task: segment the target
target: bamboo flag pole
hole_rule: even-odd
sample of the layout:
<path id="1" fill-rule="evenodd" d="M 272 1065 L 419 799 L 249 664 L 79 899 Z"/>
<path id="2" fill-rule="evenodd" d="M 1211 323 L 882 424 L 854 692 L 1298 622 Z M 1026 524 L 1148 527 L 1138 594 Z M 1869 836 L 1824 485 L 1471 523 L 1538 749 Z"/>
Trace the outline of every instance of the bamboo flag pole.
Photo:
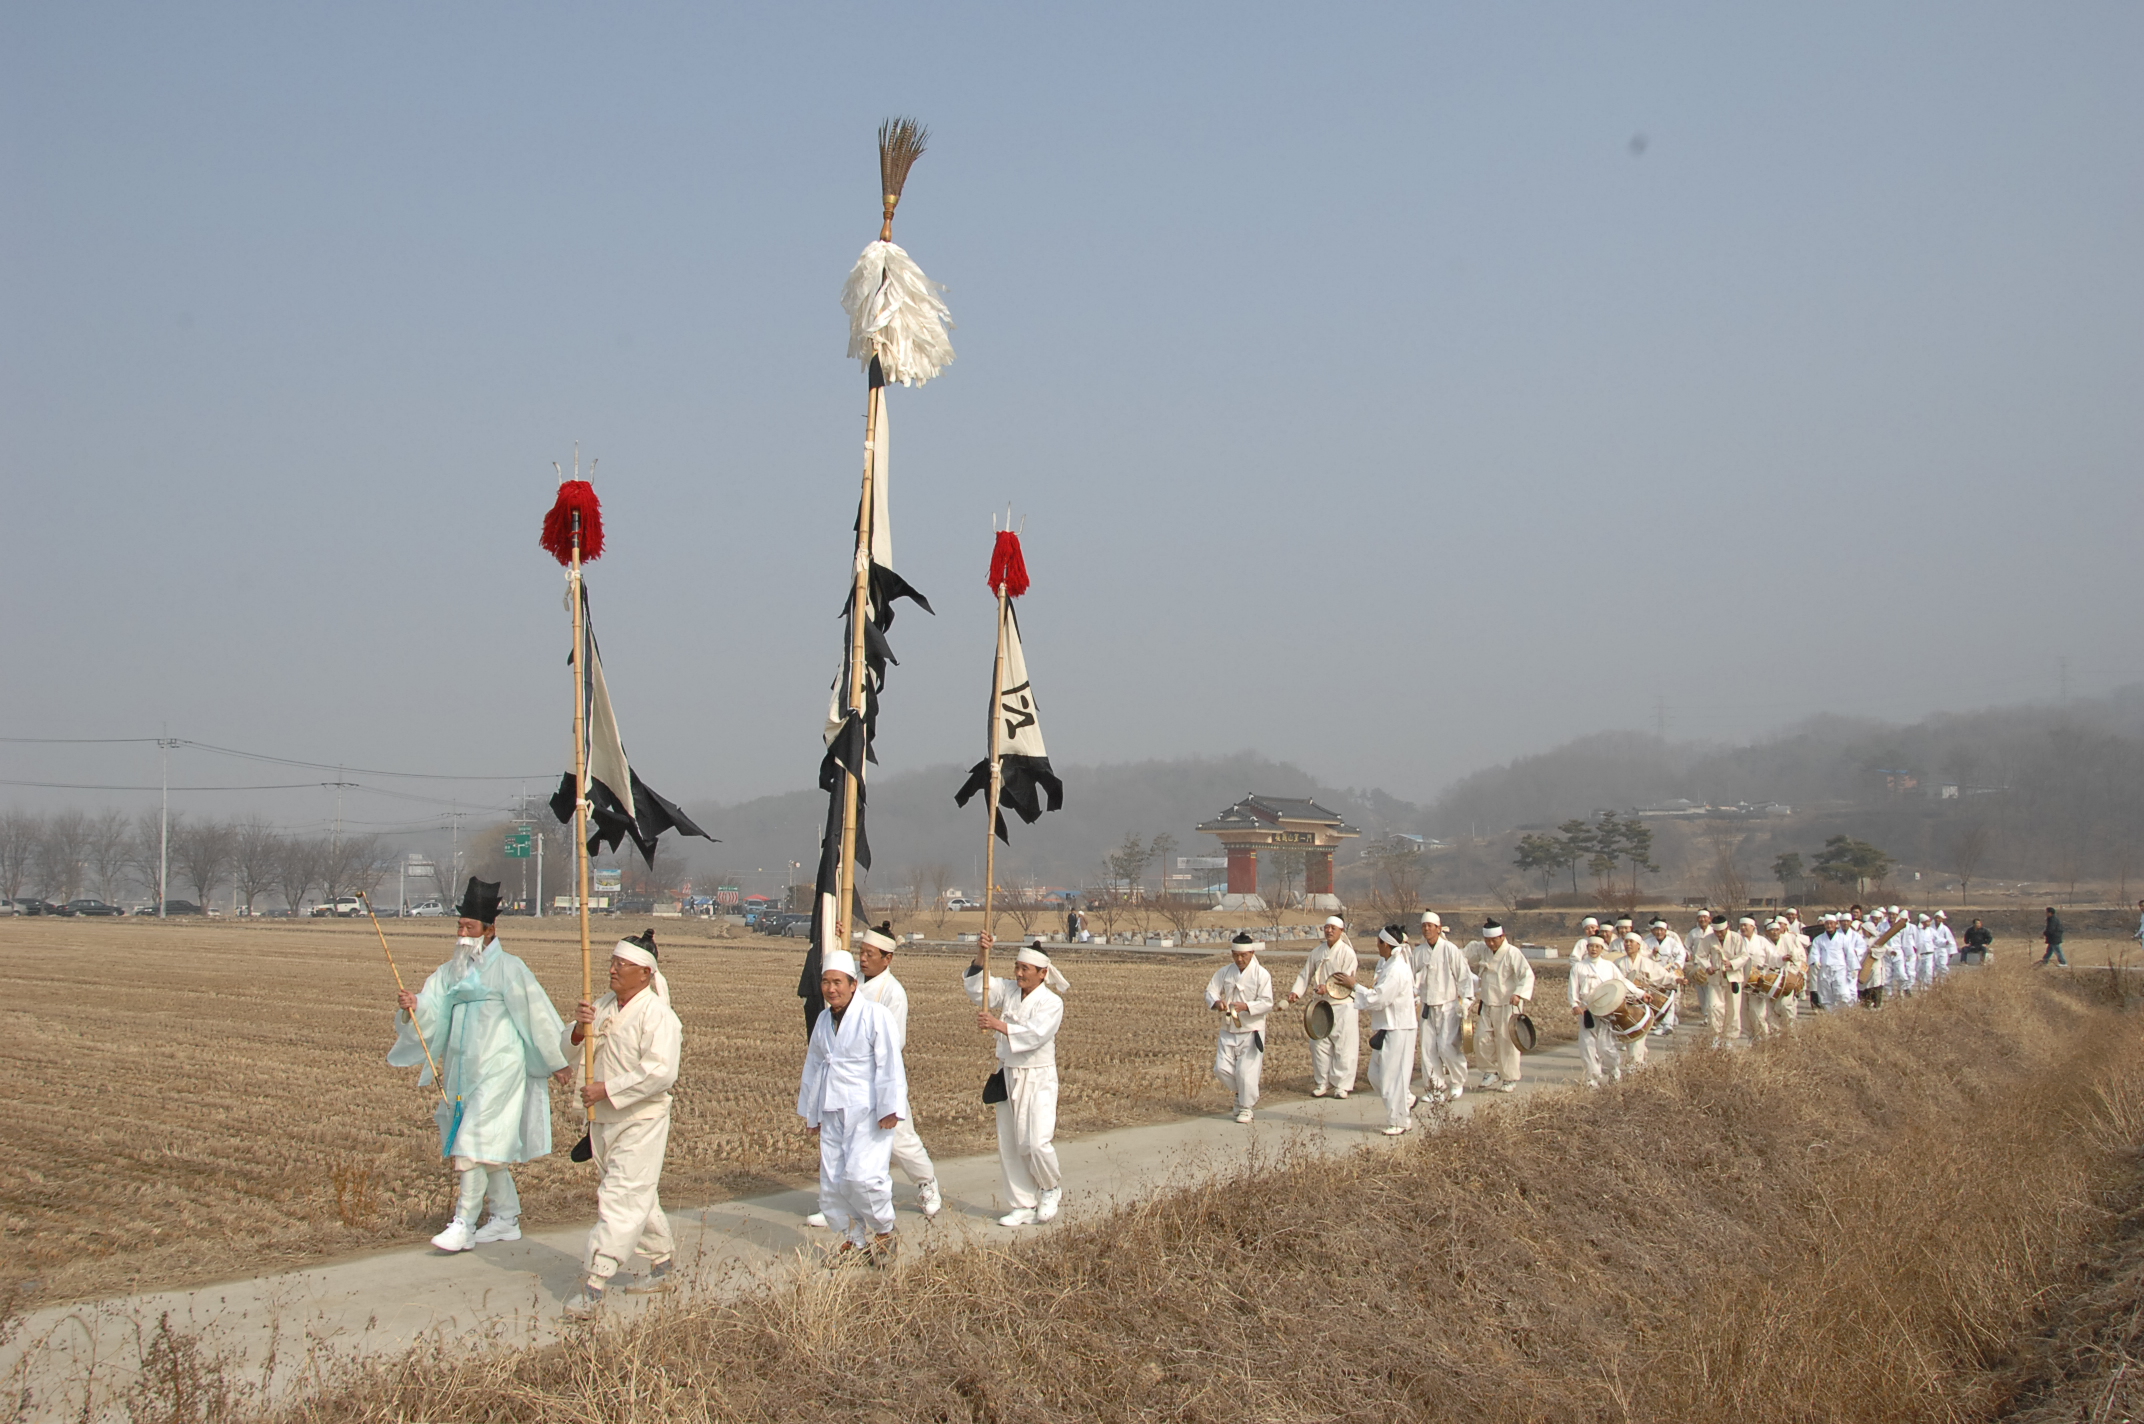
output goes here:
<path id="1" fill-rule="evenodd" d="M 849 715 L 861 720 L 866 713 L 866 620 L 870 615 L 869 590 L 878 438 L 884 405 L 884 387 L 878 362 L 873 362 L 868 389 L 865 454 L 861 486 L 853 585 L 847 679 Z M 860 768 L 844 770 L 844 796 L 838 894 L 834 918 L 834 948 L 844 948 L 849 944 L 850 920 L 857 894 L 855 861 L 860 800 Z"/>
<path id="2" fill-rule="evenodd" d="M 587 824 L 589 806 L 587 724 L 588 669 L 582 582 L 582 537 L 580 513 L 574 512 L 572 554 L 569 575 L 573 620 L 575 691 L 574 719 L 576 804 L 574 821 L 577 870 L 578 923 L 583 979 L 582 1001 L 593 1003 L 590 915 L 590 875 Z M 583 1033 L 583 1083 L 593 1082 L 594 1033 Z M 585 1119 L 592 1125 L 595 1116 L 592 1104 L 584 1108 Z"/>
<path id="3" fill-rule="evenodd" d="M 361 892 L 359 896 L 374 927 L 399 992 L 407 991 L 381 926 L 366 894 Z M 443 1078 L 430 1050 L 417 1017 L 413 1012 L 411 1022 L 443 1103 L 446 1099 Z"/>
<path id="4" fill-rule="evenodd" d="M 1001 808 L 1002 785 L 1001 732 L 1003 720 L 1000 707 L 1006 657 L 1006 620 L 1009 598 L 1007 585 L 1001 580 L 994 585 L 997 602 L 997 636 L 991 687 L 988 731 L 989 779 L 986 831 L 984 932 L 994 933 L 994 910 L 996 829 Z M 990 953 L 988 947 L 982 947 L 980 961 L 986 996 L 990 978 Z"/>

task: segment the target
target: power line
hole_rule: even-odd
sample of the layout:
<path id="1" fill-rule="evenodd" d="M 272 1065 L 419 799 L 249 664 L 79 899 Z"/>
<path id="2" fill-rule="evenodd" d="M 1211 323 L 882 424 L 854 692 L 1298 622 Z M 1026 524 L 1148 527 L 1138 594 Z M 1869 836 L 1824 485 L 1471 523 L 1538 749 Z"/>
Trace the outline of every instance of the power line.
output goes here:
<path id="1" fill-rule="evenodd" d="M 0 736 L 0 744 L 88 745 L 153 744 L 168 740 L 172 745 L 196 749 L 215 754 L 286 766 L 396 778 L 464 782 L 491 781 L 521 781 L 539 778 L 528 775 L 470 775 L 412 772 L 360 767 L 290 758 L 226 747 L 183 738 L 61 738 Z M 0 783 L 29 785 L 38 783 Z"/>
<path id="2" fill-rule="evenodd" d="M 245 791 L 299 789 L 316 789 L 333 784 L 320 782 L 234 786 L 198 786 L 126 785 L 48 782 L 43 781 L 0 779 L 0 785 L 53 789 L 76 789 L 132 792 L 169 790 L 174 791 Z"/>

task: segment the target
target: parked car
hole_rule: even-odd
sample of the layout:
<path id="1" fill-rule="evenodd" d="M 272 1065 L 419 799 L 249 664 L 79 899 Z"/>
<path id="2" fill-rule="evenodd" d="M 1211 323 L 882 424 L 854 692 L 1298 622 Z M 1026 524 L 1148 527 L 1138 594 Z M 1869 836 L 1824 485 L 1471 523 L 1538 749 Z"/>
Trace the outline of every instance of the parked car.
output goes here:
<path id="1" fill-rule="evenodd" d="M 207 913 L 197 903 L 181 900 L 171 900 L 164 903 L 164 913 L 166 917 L 184 916 L 188 915 L 197 916 Z M 158 906 L 152 903 L 143 906 L 134 912 L 137 917 L 142 916 L 154 917 L 158 915 Z"/>
<path id="2" fill-rule="evenodd" d="M 356 917 L 366 913 L 363 901 L 357 896 L 343 896 L 331 901 L 314 906 L 310 912 L 311 917 Z"/>
<path id="3" fill-rule="evenodd" d="M 118 907 L 94 898 L 80 898 L 69 901 L 64 907 L 64 913 L 92 917 L 123 916 L 124 911 Z"/>
<path id="4" fill-rule="evenodd" d="M 976 901 L 962 897 L 956 897 L 948 900 L 947 907 L 949 911 L 961 911 L 980 910 L 984 908 L 981 902 Z"/>
<path id="5" fill-rule="evenodd" d="M 13 901 L 15 912 L 21 915 L 59 915 L 63 913 L 61 906 L 35 897 L 19 897 Z"/>
<path id="6" fill-rule="evenodd" d="M 448 912 L 441 901 L 437 899 L 429 899 L 409 908 L 406 913 L 411 917 L 444 917 Z"/>

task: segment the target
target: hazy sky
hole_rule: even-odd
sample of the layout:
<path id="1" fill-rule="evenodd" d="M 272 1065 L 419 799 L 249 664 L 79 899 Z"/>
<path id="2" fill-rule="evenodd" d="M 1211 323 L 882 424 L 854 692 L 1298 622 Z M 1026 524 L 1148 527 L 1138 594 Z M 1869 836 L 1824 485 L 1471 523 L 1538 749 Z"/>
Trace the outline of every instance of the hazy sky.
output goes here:
<path id="1" fill-rule="evenodd" d="M 863 401 L 837 291 L 878 221 L 873 129 L 886 113 L 914 112 L 933 128 L 896 235 L 950 295 L 960 359 L 938 382 L 893 394 L 895 563 L 940 610 L 901 616 L 880 752 L 891 769 L 980 755 L 991 513 L 1014 504 L 1036 582 L 1022 614 L 1051 753 L 1068 764 L 1254 748 L 1339 782 L 1423 798 L 1456 774 L 1597 728 L 1655 726 L 1681 736 L 1743 738 L 1817 709 L 1890 716 L 2053 695 L 2064 658 L 2078 693 L 2144 677 L 2134 630 L 2144 402 L 2144 9 L 1944 4 L 1392 6 L 10 6 L 0 33 L 0 389 L 11 585 L 0 633 L 0 735 L 182 738 L 389 770 L 556 775 L 567 755 L 570 697 L 558 571 L 534 543 L 559 459 L 596 454 L 613 547 L 590 582 L 626 744 L 652 785 L 690 801 L 789 790 L 813 776 L 854 514 Z M 0 778 L 153 782 L 155 748 L 0 745 Z M 175 781 L 273 784 L 305 776 L 181 752 Z M 321 790 L 189 803 L 324 815 Z M 430 804 L 356 794 L 375 824 L 430 815 Z M 498 787 L 397 783 L 409 794 L 497 796 Z"/>

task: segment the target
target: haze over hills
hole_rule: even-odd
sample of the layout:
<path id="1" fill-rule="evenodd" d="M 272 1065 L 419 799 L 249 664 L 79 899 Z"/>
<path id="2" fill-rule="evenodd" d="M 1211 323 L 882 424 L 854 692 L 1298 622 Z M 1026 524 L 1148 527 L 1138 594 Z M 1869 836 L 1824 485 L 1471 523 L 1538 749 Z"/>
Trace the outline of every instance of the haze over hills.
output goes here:
<path id="1" fill-rule="evenodd" d="M 1311 771 L 1250 752 L 1218 757 L 1064 768 L 1066 807 L 1031 827 L 1012 822 L 1010 847 L 1000 847 L 1001 882 L 1075 886 L 1095 881 L 1103 858 L 1129 834 L 1174 836 L 1178 855 L 1214 855 L 1219 846 L 1193 828 L 1248 792 L 1313 797 L 1364 831 L 1338 858 L 1344 868 L 1394 831 L 1452 842 L 1452 851 L 1432 857 L 1428 890 L 1480 895 L 1514 879 L 1509 848 L 1517 833 L 1610 809 L 1622 812 L 1684 800 L 1700 805 L 1776 804 L 1792 811 L 1755 822 L 1738 852 L 1743 870 L 1761 881 L 1774 855 L 1791 849 L 1808 858 L 1831 833 L 1865 838 L 1932 878 L 1956 873 L 1961 838 L 1984 825 L 1978 875 L 2051 880 L 2123 878 L 2144 855 L 2144 686 L 2059 706 L 2021 706 L 1933 716 L 1907 726 L 1838 717 L 1810 718 L 1745 746 L 1673 741 L 1637 732 L 1602 732 L 1468 775 L 1424 807 L 1377 791 L 1326 786 Z M 981 884 L 982 814 L 952 805 L 966 769 L 950 765 L 885 778 L 872 786 L 870 808 L 876 890 L 904 885 L 916 867 L 943 864 L 962 888 Z M 824 801 L 817 791 L 800 791 L 719 808 L 706 821 L 725 842 L 713 851 L 694 847 L 695 865 L 737 873 L 771 889 L 789 860 L 813 866 Z M 1705 835 L 1663 829 L 1652 886 L 1704 890 L 1719 851 Z"/>

